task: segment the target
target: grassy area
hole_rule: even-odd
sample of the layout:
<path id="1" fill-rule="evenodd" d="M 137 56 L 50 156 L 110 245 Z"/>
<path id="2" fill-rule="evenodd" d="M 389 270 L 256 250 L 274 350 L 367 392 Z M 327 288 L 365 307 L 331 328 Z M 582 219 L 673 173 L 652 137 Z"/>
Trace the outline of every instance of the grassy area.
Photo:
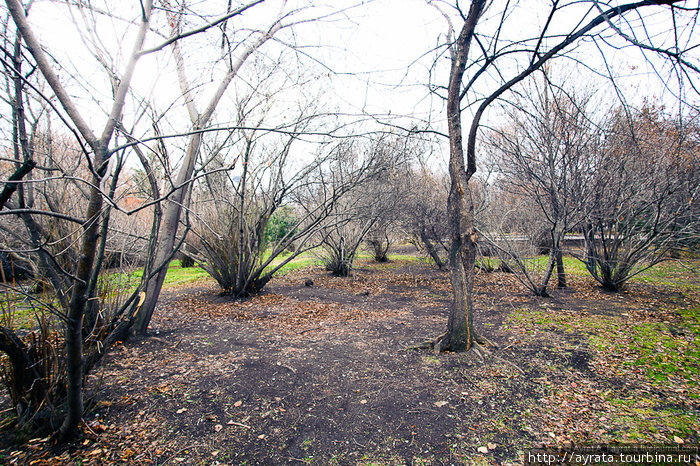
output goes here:
<path id="1" fill-rule="evenodd" d="M 680 382 L 697 390 L 700 379 L 700 326 L 698 320 L 700 308 L 681 310 L 682 321 L 677 324 L 672 324 L 653 322 L 635 324 L 624 329 L 624 340 L 621 335 L 612 338 L 603 331 L 591 336 L 591 341 L 599 350 L 620 353 L 624 351 L 629 352 L 632 357 L 627 359 L 623 364 L 625 370 L 640 370 L 653 386 Z M 695 398 L 700 398 L 700 390 L 689 394 Z"/>
<path id="2" fill-rule="evenodd" d="M 302 253 L 283 266 L 275 275 L 277 276 L 281 276 L 293 270 L 322 264 L 321 260 L 314 254 L 313 250 L 309 251 L 306 251 Z M 287 259 L 290 253 L 283 254 L 274 259 L 270 265 L 265 270 L 266 272 L 271 270 Z"/>
<path id="3" fill-rule="evenodd" d="M 540 339 L 562 341 L 560 354 L 565 355 L 582 349 L 592 356 L 588 367 L 602 376 L 610 378 L 612 385 L 606 390 L 597 391 L 602 402 L 597 409 L 598 416 L 605 416 L 602 423 L 605 427 L 600 433 L 602 441 L 623 442 L 658 442 L 661 437 L 672 443 L 676 436 L 681 438 L 696 435 L 698 423 L 698 413 L 679 406 L 676 396 L 700 400 L 700 308 L 696 305 L 670 309 L 676 317 L 665 320 L 639 318 L 622 313 L 616 316 L 586 312 L 571 311 L 563 309 L 558 311 L 522 308 L 512 312 L 505 322 L 504 329 L 512 328 Z M 551 398 L 558 400 L 571 396 L 571 390 L 555 388 Z M 613 388 L 620 380 L 625 380 L 625 389 Z"/>
<path id="4" fill-rule="evenodd" d="M 632 278 L 632 280 L 649 284 L 660 285 L 668 288 L 672 288 L 680 292 L 700 292 L 700 280 L 688 280 L 688 276 L 697 275 L 699 265 L 697 261 L 687 261 L 669 260 L 655 265 Z"/>
<path id="5" fill-rule="evenodd" d="M 517 326 L 525 329 L 530 333 L 551 331 L 566 334 L 579 335 L 587 340 L 595 355 L 618 363 L 610 369 L 621 375 L 627 373 L 641 373 L 647 378 L 650 384 L 656 386 L 676 382 L 680 382 L 690 387 L 699 388 L 700 372 L 700 308 L 680 310 L 681 321 L 676 323 L 654 322 L 644 322 L 638 323 L 631 321 L 627 317 L 589 314 L 585 315 L 575 315 L 571 313 L 555 313 L 547 311 L 521 311 L 511 314 L 506 322 L 506 326 Z"/>
<path id="6" fill-rule="evenodd" d="M 205 280 L 210 277 L 208 273 L 201 268 L 196 266 L 183 268 L 181 265 L 179 260 L 173 260 L 169 265 L 164 284 L 165 287 L 178 285 Z M 137 283 L 141 279 L 143 271 L 142 270 L 138 270 L 131 273 L 132 277 L 136 279 Z"/>
<path id="7" fill-rule="evenodd" d="M 638 282 L 675 288 L 682 292 L 689 291 L 700 292 L 700 280 L 688 281 L 688 276 L 697 273 L 698 260 L 685 261 L 669 260 L 657 264 L 641 272 L 630 279 L 631 283 Z M 568 276 L 586 277 L 591 276 L 584 263 L 571 256 L 564 256 L 564 267 Z M 528 259 L 524 262 L 532 269 L 544 270 L 548 259 L 548 255 L 543 255 Z M 476 263 L 496 269 L 501 263 L 500 259 L 488 257 L 482 259 Z"/>
<path id="8" fill-rule="evenodd" d="M 25 307 L 17 303 L 6 304 L 8 303 L 3 301 L 2 304 L 0 324 L 9 328 L 29 330 L 33 329 L 37 322 L 37 318 L 46 314 L 45 308 L 39 306 L 35 307 Z"/>
<path id="9" fill-rule="evenodd" d="M 657 399 L 629 399 L 609 397 L 607 401 L 610 407 L 611 436 L 613 441 L 622 438 L 638 442 L 654 442 L 653 435 L 661 431 L 667 435 L 670 443 L 672 436 L 677 435 L 683 437 L 694 434 L 697 426 L 697 415 L 679 409 L 666 406 Z"/>

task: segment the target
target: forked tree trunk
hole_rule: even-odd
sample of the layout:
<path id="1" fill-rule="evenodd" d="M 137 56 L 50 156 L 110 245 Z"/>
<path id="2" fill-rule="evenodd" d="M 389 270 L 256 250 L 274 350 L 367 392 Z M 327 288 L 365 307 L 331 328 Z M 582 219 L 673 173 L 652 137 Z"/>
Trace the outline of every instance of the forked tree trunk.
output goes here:
<path id="1" fill-rule="evenodd" d="M 461 109 L 461 85 L 471 42 L 477 22 L 485 7 L 486 3 L 482 0 L 473 0 L 468 15 L 457 40 L 451 52 L 452 65 L 448 90 L 447 114 L 450 148 L 449 170 L 451 185 L 448 201 L 449 228 L 451 239 L 449 258 L 453 298 L 446 333 L 435 342 L 435 350 L 467 351 L 479 340 L 474 330 L 473 315 L 473 290 L 477 235 L 474 228 L 474 210 L 469 185 L 469 180 L 476 170 L 475 161 L 471 157 L 466 168 L 462 138 Z"/>
<path id="2" fill-rule="evenodd" d="M 82 418 L 83 406 L 82 384 L 83 376 L 83 350 L 82 325 L 88 300 L 93 298 L 89 293 L 88 283 L 92 274 L 99 236 L 99 218 L 103 203 L 102 194 L 98 188 L 106 170 L 104 163 L 109 159 L 107 148 L 122 113 L 125 100 L 145 38 L 149 28 L 152 1 L 143 2 L 141 22 L 134 44 L 133 50 L 121 79 L 115 89 L 114 100 L 101 136 L 97 138 L 78 111 L 69 95 L 64 88 L 30 26 L 23 6 L 17 0 L 5 0 L 18 30 L 36 61 L 37 66 L 58 100 L 82 136 L 94 152 L 93 165 L 98 168 L 91 178 L 92 184 L 81 237 L 80 255 L 72 285 L 71 296 L 67 311 L 65 332 L 66 366 L 67 377 L 66 386 L 66 416 L 58 434 L 61 441 L 70 440 L 75 434 L 79 423 Z"/>
<path id="3" fill-rule="evenodd" d="M 222 79 L 203 112 L 199 113 L 191 94 L 192 90 L 185 75 L 184 60 L 177 41 L 172 44 L 179 82 L 192 124 L 192 134 L 184 161 L 177 178 L 177 189 L 167 203 L 165 211 L 154 263 L 156 267 L 169 263 L 173 255 L 183 202 L 189 189 L 195 163 L 199 155 L 202 136 L 201 129 L 207 126 L 224 94 L 246 60 L 282 27 L 280 15 L 265 33 L 243 48 L 241 55 L 233 60 L 226 76 Z M 167 264 L 148 282 L 145 301 L 137 317 L 134 332 L 145 336 L 167 273 Z M 171 15 L 171 27 L 174 35 L 179 34 L 179 19 Z"/>

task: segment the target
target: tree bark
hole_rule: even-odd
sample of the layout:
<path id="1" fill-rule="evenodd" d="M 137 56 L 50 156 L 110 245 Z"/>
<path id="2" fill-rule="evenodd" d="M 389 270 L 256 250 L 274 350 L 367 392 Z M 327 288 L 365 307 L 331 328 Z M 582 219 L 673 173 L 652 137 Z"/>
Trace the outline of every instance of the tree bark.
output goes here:
<path id="1" fill-rule="evenodd" d="M 90 278 L 97 247 L 100 222 L 98 221 L 103 203 L 102 195 L 97 188 L 102 180 L 97 176 L 93 176 L 87 213 L 87 221 L 84 228 L 79 262 L 68 311 L 65 334 L 67 385 L 67 413 L 59 433 L 59 439 L 65 442 L 73 437 L 82 418 L 83 404 L 82 384 L 83 380 L 83 349 L 82 324 L 88 298 L 88 282 Z M 104 150 L 96 157 L 97 161 L 104 160 Z"/>
<path id="2" fill-rule="evenodd" d="M 557 282 L 558 280 L 557 287 L 560 288 L 566 288 L 567 286 L 566 275 L 563 260 L 563 253 L 561 249 L 561 245 L 560 244 L 556 251 Z"/>
<path id="3" fill-rule="evenodd" d="M 173 193 L 172 197 L 166 201 L 160 234 L 160 238 L 153 263 L 155 269 L 170 260 L 175 244 L 180 217 L 182 203 L 187 192 L 186 182 L 191 178 L 201 143 L 201 133 L 195 133 L 192 137 L 188 146 L 184 164 L 180 171 L 176 180 L 176 185 L 182 187 Z M 165 266 L 149 281 L 146 290 L 146 298 L 137 316 L 135 324 L 134 331 L 140 335 L 146 335 L 148 327 L 167 273 L 167 266 Z"/>
<path id="4" fill-rule="evenodd" d="M 465 351 L 470 349 L 477 340 L 473 323 L 473 299 L 474 267 L 476 256 L 476 243 L 477 237 L 474 226 L 474 210 L 468 181 L 475 172 L 475 161 L 470 158 L 466 169 L 463 149 L 460 98 L 461 86 L 471 41 L 478 21 L 486 6 L 486 2 L 482 0 L 473 0 L 468 15 L 452 51 L 452 63 L 448 91 L 447 114 L 450 149 L 449 171 L 451 184 L 448 200 L 448 210 L 451 244 L 449 255 L 450 275 L 453 293 L 453 299 L 445 335 L 435 343 L 435 350 Z"/>

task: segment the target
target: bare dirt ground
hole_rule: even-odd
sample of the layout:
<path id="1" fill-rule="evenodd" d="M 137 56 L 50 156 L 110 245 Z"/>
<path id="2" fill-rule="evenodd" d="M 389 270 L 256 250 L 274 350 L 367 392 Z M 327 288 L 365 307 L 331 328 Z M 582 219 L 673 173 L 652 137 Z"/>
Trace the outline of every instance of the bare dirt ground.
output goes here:
<path id="1" fill-rule="evenodd" d="M 622 341 L 638 322 L 661 323 L 671 330 L 682 321 L 678 309 L 698 308 L 697 296 L 681 294 L 650 285 L 636 285 L 620 294 L 605 293 L 587 279 L 572 279 L 572 287 L 546 299 L 529 296 L 511 275 L 500 273 L 480 274 L 476 285 L 477 327 L 501 347 L 483 361 L 472 353 L 437 355 L 409 348 L 442 332 L 448 315 L 449 276 L 424 263 L 399 260 L 385 264 L 362 262 L 352 278 L 335 278 L 319 267 L 294 271 L 271 282 L 262 294 L 241 302 L 218 296 L 212 281 L 165 292 L 152 325 L 152 337 L 119 345 L 89 380 L 89 393 L 96 404 L 87 416 L 81 439 L 64 451 L 49 448 L 43 438 L 3 450 L 4 461 L 26 464 L 346 464 L 520 464 L 524 449 L 536 445 L 610 441 L 698 441 L 698 387 L 682 375 L 668 383 L 652 383 L 637 366 L 625 364 L 634 354 L 596 346 L 595 333 L 613 331 Z M 690 422 L 679 426 L 666 419 L 671 413 L 680 412 Z M 675 338 L 697 346 L 695 336 L 679 331 Z M 629 424 L 639 417 L 643 408 L 644 423 Z M 306 278 L 314 280 L 311 288 L 303 285 Z"/>

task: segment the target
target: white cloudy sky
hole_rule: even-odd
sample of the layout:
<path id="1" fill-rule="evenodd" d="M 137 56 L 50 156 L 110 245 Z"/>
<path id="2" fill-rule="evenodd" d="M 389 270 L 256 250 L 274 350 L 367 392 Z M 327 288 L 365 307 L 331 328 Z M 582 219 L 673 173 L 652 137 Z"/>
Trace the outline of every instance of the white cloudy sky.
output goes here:
<path id="1" fill-rule="evenodd" d="M 442 102 L 427 99 L 427 70 L 435 56 L 430 50 L 443 41 L 446 22 L 436 9 L 428 6 L 424 0 L 377 0 L 364 2 L 345 0 L 326 3 L 325 10 L 336 9 L 341 5 L 357 5 L 339 16 L 333 16 L 320 23 L 299 25 L 293 38 L 287 32 L 280 37 L 308 46 L 303 50 L 322 64 L 315 67 L 329 107 L 352 113 L 362 112 L 397 115 L 412 115 L 423 120 L 429 118 L 440 127 Z M 76 31 L 75 22 L 84 25 L 78 9 L 69 9 L 51 2 L 35 2 L 30 17 L 43 43 L 64 69 L 60 77 L 70 88 L 91 124 L 97 128 L 102 124 L 111 98 L 105 74 Z M 178 95 L 171 54 L 167 50 L 141 59 L 135 81 L 138 94 L 157 100 L 161 109 L 166 108 Z M 630 98 L 639 102 L 640 96 L 655 95 L 663 99 L 668 98 L 659 78 L 649 71 L 640 56 L 625 50 L 608 54 L 613 71 L 629 77 L 619 82 Z M 81 27 L 83 39 L 100 44 L 104 61 L 116 61 L 119 69 L 128 55 L 131 39 L 127 21 L 99 17 L 95 29 Z M 183 44 L 193 85 L 209 90 L 220 76 L 210 63 L 211 57 L 219 51 L 214 45 L 219 32 L 213 31 L 208 37 L 188 39 Z M 511 2 L 510 32 L 523 35 L 546 19 L 537 2 Z M 232 22 L 238 28 L 255 23 L 265 24 L 279 10 L 280 0 L 272 0 Z M 598 51 L 590 45 L 578 48 L 577 57 L 591 66 L 602 68 Z M 137 14 L 136 1 L 116 2 L 111 11 L 118 17 L 129 19 Z M 190 3 L 200 11 L 216 17 L 222 2 L 215 0 L 200 0 Z M 448 61 L 443 57 L 435 75 L 437 84 L 447 84 Z M 496 0 L 487 13 L 484 29 L 497 17 L 501 6 Z M 279 44 L 267 44 L 264 51 L 272 61 L 281 50 Z M 583 86 L 596 78 L 575 74 L 571 84 Z M 565 31 L 574 17 L 556 17 L 556 26 Z M 322 77 L 325 65 L 338 74 Z M 161 41 L 156 35 L 150 35 L 149 43 Z M 204 91 L 199 99 L 200 108 L 206 99 Z M 162 15 L 153 22 L 156 26 L 163 22 Z M 312 3 L 322 11 L 324 7 L 319 1 Z M 506 65 L 503 70 L 506 75 L 513 70 Z M 669 19 L 652 17 L 654 23 Z M 562 74 L 571 77 L 571 73 L 563 69 Z"/>

